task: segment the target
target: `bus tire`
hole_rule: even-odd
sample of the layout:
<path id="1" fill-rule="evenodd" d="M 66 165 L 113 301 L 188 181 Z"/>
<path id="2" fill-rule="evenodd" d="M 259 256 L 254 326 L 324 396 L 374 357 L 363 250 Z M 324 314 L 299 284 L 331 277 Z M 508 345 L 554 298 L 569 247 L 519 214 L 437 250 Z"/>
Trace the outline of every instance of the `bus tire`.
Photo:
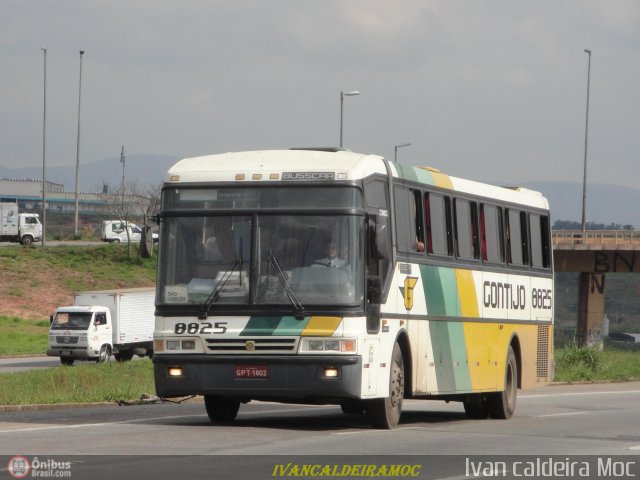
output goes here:
<path id="1" fill-rule="evenodd" d="M 463 404 L 466 416 L 470 419 L 486 419 L 489 415 L 486 402 L 483 395 L 479 394 L 474 396 L 472 399 L 463 401 Z"/>
<path id="2" fill-rule="evenodd" d="M 357 415 L 362 414 L 365 410 L 365 403 L 360 400 L 355 400 L 349 399 L 347 400 L 343 400 L 340 404 L 342 412 L 346 414 Z"/>
<path id="3" fill-rule="evenodd" d="M 515 411 L 517 398 L 518 372 L 516 358 L 511 345 L 507 352 L 505 371 L 504 391 L 488 394 L 487 399 L 487 405 L 491 418 L 496 419 L 508 419 L 512 417 Z"/>
<path id="4" fill-rule="evenodd" d="M 368 417 L 371 423 L 375 428 L 388 429 L 393 429 L 398 425 L 401 413 L 404 393 L 404 367 L 402 353 L 399 344 L 395 343 L 393 351 L 390 366 L 389 389 L 389 396 L 384 398 L 380 398 L 368 400 L 366 408 Z"/>
<path id="5" fill-rule="evenodd" d="M 222 423 L 235 421 L 240 405 L 240 401 L 234 398 L 224 397 L 212 395 L 205 395 L 204 398 L 206 411 L 212 423 Z"/>

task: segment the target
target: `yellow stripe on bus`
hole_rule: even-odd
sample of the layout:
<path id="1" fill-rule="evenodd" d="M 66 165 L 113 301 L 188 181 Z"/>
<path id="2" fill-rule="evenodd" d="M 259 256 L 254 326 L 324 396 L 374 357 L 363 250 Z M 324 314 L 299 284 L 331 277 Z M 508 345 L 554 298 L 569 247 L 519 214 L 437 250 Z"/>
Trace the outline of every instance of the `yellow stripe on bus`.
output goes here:
<path id="1" fill-rule="evenodd" d="M 433 180 L 434 178 L 435 185 L 442 188 L 453 189 L 452 181 L 451 180 L 449 176 L 449 175 L 437 172 L 432 172 Z"/>
<path id="2" fill-rule="evenodd" d="M 456 269 L 456 276 L 460 307 L 459 316 L 464 317 L 479 318 L 479 312 L 477 296 L 472 271 L 466 270 Z"/>
<path id="3" fill-rule="evenodd" d="M 316 316 L 312 316 L 305 328 L 301 333 L 301 336 L 332 336 L 342 321 L 342 317 Z"/>

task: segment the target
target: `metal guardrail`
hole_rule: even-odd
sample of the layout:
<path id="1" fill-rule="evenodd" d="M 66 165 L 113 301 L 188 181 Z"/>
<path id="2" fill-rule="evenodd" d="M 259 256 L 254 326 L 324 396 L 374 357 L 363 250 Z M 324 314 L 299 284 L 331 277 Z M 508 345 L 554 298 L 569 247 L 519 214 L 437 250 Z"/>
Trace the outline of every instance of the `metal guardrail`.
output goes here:
<path id="1" fill-rule="evenodd" d="M 627 245 L 636 244 L 640 245 L 640 231 L 628 230 L 588 230 L 584 232 L 581 230 L 552 230 L 552 239 L 553 245 L 590 244 L 604 244 Z"/>

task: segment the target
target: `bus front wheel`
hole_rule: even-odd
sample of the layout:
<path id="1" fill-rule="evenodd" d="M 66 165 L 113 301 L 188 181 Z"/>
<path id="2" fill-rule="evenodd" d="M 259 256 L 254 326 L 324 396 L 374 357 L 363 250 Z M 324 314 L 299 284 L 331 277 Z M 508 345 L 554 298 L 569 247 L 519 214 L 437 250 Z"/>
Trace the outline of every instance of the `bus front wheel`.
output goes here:
<path id="1" fill-rule="evenodd" d="M 487 406 L 491 417 L 495 419 L 508 419 L 512 417 L 515 411 L 517 396 L 518 374 L 516 358 L 514 353 L 512 347 L 509 347 L 507 354 L 505 372 L 504 390 L 500 392 L 492 393 L 487 396 Z"/>
<path id="2" fill-rule="evenodd" d="M 210 395 L 205 395 L 204 398 L 206 411 L 210 419 L 213 423 L 227 422 L 231 422 L 236 419 L 240 404 L 239 400 L 232 398 Z"/>
<path id="3" fill-rule="evenodd" d="M 393 429 L 398 425 L 401 413 L 404 393 L 404 367 L 402 353 L 399 344 L 395 343 L 393 351 L 390 366 L 389 389 L 389 396 L 385 398 L 381 398 L 368 400 L 366 409 L 369 420 L 374 427 L 384 429 Z"/>

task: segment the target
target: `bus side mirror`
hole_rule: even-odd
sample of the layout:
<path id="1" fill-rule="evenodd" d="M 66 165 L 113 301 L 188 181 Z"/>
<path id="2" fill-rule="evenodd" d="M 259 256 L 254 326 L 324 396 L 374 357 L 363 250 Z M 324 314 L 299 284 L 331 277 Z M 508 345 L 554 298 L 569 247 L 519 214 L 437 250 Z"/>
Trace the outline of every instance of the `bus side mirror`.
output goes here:
<path id="1" fill-rule="evenodd" d="M 382 282 L 380 277 L 376 276 L 374 277 L 368 277 L 367 286 L 367 297 L 370 304 L 379 305 L 382 301 Z"/>
<path id="2" fill-rule="evenodd" d="M 50 315 L 49 322 L 50 320 L 50 324 L 52 324 L 54 320 L 54 316 L 52 315 Z"/>

